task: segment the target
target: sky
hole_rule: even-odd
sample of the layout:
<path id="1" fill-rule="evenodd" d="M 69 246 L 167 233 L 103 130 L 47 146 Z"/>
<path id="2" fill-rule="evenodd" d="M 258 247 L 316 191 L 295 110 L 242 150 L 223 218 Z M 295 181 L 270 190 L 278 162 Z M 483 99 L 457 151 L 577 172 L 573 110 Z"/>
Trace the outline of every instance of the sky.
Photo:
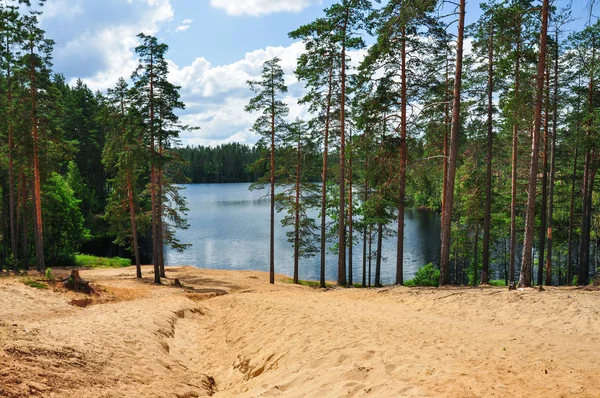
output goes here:
<path id="1" fill-rule="evenodd" d="M 289 90 L 285 100 L 290 106 L 290 120 L 308 115 L 306 109 L 296 103 L 304 90 L 293 74 L 297 58 L 303 50 L 303 45 L 287 37 L 289 32 L 323 15 L 323 9 L 333 4 L 334 0 L 48 0 L 43 8 L 40 24 L 49 37 L 56 41 L 53 60 L 55 72 L 62 73 L 71 85 L 80 77 L 92 90 L 105 90 L 113 86 L 120 77 L 129 78 L 138 63 L 133 49 L 138 45 L 136 35 L 141 32 L 153 35 L 168 46 L 169 78 L 172 83 L 181 86 L 180 92 L 187 109 L 180 112 L 182 123 L 201 128 L 181 135 L 183 145 L 215 145 L 231 142 L 254 144 L 259 138 L 250 128 L 257 116 L 243 111 L 252 95 L 245 81 L 259 78 L 262 64 L 275 56 L 281 58 Z M 466 23 L 475 22 L 480 14 L 478 1 L 467 0 Z M 573 15 L 584 15 L 584 0 L 573 0 Z M 365 50 L 351 53 L 352 63 L 358 63 L 364 55 Z M 584 22 L 582 17 L 570 25 L 576 30 L 584 26 Z M 557 0 L 560 8 L 569 0 Z M 457 29 L 454 24 L 449 31 Z"/>

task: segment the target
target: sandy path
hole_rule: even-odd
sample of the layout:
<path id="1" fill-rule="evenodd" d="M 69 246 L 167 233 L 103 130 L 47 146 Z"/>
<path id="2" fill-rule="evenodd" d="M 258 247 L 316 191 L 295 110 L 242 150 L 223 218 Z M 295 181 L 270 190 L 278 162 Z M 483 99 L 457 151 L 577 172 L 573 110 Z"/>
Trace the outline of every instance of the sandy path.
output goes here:
<path id="1" fill-rule="evenodd" d="M 169 278 L 178 278 L 193 291 L 172 287 L 158 287 L 132 280 L 133 269 L 82 271 L 82 276 L 105 288 L 97 305 L 80 308 L 67 304 L 74 296 L 70 293 L 35 290 L 14 279 L 0 278 L 0 361 L 9 364 L 0 370 L 0 396 L 113 397 L 234 397 L 275 396 L 308 397 L 340 396 L 409 397 L 600 397 L 600 292 L 566 288 L 537 291 L 509 292 L 502 289 L 337 289 L 325 291 L 279 283 L 271 287 L 263 273 L 213 271 L 179 267 L 168 270 Z"/>

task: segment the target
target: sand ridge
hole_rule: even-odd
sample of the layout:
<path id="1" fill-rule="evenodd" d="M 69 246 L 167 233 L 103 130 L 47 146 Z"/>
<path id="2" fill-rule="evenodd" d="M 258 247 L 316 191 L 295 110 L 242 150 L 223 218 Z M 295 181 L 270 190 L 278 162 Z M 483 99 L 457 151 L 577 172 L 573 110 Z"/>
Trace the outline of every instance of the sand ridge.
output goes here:
<path id="1" fill-rule="evenodd" d="M 177 277 L 185 287 L 152 285 L 151 267 L 144 267 L 144 281 L 135 281 L 133 268 L 110 270 L 82 270 L 81 275 L 95 285 L 100 294 L 92 299 L 92 304 L 84 308 L 68 304 L 80 296 L 70 292 L 34 289 L 13 278 L 0 279 L 0 396 L 89 397 L 249 397 L 262 396 L 319 397 L 360 396 L 389 397 L 600 397 L 600 339 L 599 291 L 571 288 L 548 288 L 541 293 L 533 289 L 510 292 L 501 288 L 449 288 L 315 289 L 283 283 L 280 275 L 275 286 L 268 284 L 268 275 L 259 272 L 206 270 L 189 267 L 168 267 L 165 283 L 171 285 Z"/>

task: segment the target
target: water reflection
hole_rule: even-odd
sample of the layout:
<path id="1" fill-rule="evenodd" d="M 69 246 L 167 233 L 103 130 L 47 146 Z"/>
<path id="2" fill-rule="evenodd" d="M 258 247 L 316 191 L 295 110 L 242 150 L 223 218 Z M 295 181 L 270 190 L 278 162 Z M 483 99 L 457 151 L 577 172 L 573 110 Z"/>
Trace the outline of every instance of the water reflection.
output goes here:
<path id="1" fill-rule="evenodd" d="M 190 229 L 183 231 L 178 231 L 177 235 L 182 242 L 193 244 L 183 254 L 169 249 L 165 250 L 165 260 L 168 265 L 192 265 L 203 268 L 243 270 L 268 270 L 269 214 L 269 201 L 264 199 L 265 191 L 249 191 L 246 183 L 239 184 L 188 184 L 182 192 L 188 199 Z M 434 213 L 407 209 L 405 220 L 405 278 L 411 278 L 419 267 L 429 262 L 437 262 L 439 257 L 440 218 Z M 293 274 L 293 247 L 286 241 L 285 230 L 280 224 L 283 214 L 276 214 L 275 259 L 276 272 L 288 275 Z M 391 283 L 395 278 L 396 246 L 396 236 L 384 239 L 382 254 L 385 260 L 382 265 L 382 282 Z M 319 279 L 319 256 L 300 260 L 300 279 Z M 362 235 L 353 250 L 353 272 L 355 281 L 362 279 Z M 328 252 L 327 259 L 326 277 L 330 280 L 337 280 L 337 256 Z M 375 250 L 376 244 L 375 240 L 372 246 Z M 396 230 L 395 224 L 390 228 Z"/>

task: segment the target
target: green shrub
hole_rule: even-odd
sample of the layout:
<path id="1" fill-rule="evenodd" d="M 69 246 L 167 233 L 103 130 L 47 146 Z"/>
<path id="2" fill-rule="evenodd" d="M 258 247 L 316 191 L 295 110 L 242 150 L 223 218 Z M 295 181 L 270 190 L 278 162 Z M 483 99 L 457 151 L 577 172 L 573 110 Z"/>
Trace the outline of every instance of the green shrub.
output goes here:
<path id="1" fill-rule="evenodd" d="M 507 286 L 506 283 L 505 279 L 499 279 L 497 280 L 491 280 L 490 279 L 489 284 L 493 286 L 503 287 Z"/>
<path id="2" fill-rule="evenodd" d="M 75 257 L 75 264 L 77 267 L 98 268 L 120 268 L 127 267 L 131 265 L 130 259 L 122 258 L 118 257 L 108 258 L 82 254 L 76 254 Z"/>
<path id="3" fill-rule="evenodd" d="M 578 275 L 574 275 L 572 282 L 573 287 L 574 286 L 577 286 L 578 284 Z"/>
<path id="4" fill-rule="evenodd" d="M 55 277 L 53 273 L 51 268 L 47 268 L 45 271 L 45 276 L 46 280 L 53 282 L 55 279 Z"/>
<path id="5" fill-rule="evenodd" d="M 427 286 L 438 287 L 439 283 L 440 272 L 436 265 L 429 263 L 418 269 L 413 279 L 405 282 L 405 286 Z"/>

